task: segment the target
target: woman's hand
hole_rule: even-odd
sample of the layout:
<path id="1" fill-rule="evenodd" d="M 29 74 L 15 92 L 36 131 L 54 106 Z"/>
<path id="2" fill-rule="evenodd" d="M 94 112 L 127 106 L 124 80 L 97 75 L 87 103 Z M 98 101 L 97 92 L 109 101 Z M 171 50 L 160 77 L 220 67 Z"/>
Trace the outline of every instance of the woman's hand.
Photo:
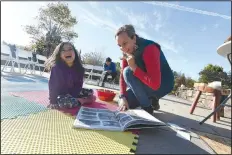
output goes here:
<path id="1" fill-rule="evenodd" d="M 135 70 L 137 66 L 135 62 L 134 56 L 129 54 L 128 53 L 128 57 L 126 59 L 130 68 L 133 70 L 131 71 L 135 71 Z"/>
<path id="2" fill-rule="evenodd" d="M 119 101 L 119 111 L 125 111 L 129 109 L 129 106 L 127 101 L 126 98 L 121 98 Z"/>

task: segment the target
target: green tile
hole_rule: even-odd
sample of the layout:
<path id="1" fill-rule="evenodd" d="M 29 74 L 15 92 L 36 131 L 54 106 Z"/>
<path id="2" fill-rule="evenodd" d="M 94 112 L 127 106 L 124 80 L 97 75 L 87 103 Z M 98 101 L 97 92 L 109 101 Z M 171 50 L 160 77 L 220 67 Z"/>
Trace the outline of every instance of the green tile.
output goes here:
<path id="1" fill-rule="evenodd" d="M 11 96 L 11 95 L 4 93 L 2 93 L 1 96 L 1 120 L 4 119 L 8 119 L 15 118 L 18 116 L 22 116 L 31 114 L 36 113 L 43 111 L 49 110 L 44 106 L 35 102 L 32 102 L 20 97 Z"/>

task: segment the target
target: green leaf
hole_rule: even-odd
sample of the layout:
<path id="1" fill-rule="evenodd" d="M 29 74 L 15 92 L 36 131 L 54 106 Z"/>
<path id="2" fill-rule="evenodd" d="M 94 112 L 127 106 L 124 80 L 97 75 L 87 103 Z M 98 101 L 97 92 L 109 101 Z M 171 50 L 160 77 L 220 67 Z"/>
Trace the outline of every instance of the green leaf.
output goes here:
<path id="1" fill-rule="evenodd" d="M 72 16 L 72 15 L 67 3 L 58 2 L 56 3 L 50 3 L 45 7 L 41 7 L 38 12 L 38 16 L 34 17 L 37 21 L 38 25 L 28 25 L 24 26 L 24 31 L 29 35 L 32 40 L 31 43 L 31 47 L 33 47 L 40 51 L 41 53 L 46 54 L 46 56 L 50 55 L 50 54 L 59 43 L 64 40 L 71 41 L 79 36 L 78 35 L 78 34 L 71 29 L 77 24 L 76 16 Z M 47 48 L 49 44 L 51 48 Z"/>

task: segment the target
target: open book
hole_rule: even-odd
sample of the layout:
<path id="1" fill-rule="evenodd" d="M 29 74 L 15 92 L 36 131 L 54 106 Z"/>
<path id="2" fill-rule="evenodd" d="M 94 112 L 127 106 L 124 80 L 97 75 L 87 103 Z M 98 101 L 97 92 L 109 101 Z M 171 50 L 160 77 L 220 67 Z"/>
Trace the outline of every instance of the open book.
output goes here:
<path id="1" fill-rule="evenodd" d="M 124 112 L 116 111 L 112 111 L 105 109 L 89 108 L 85 107 L 81 107 L 79 112 L 78 113 L 74 122 L 74 127 L 79 128 L 94 129 L 105 130 L 124 131 L 130 129 L 150 128 L 160 126 L 166 126 L 166 124 L 157 119 L 145 111 L 141 109 L 138 109 L 128 110 Z"/>

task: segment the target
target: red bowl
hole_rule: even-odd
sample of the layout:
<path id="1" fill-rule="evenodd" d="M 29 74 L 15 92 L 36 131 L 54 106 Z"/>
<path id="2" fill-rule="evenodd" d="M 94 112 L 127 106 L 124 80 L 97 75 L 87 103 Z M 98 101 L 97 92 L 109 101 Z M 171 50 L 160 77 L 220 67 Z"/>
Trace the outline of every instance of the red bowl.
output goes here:
<path id="1" fill-rule="evenodd" d="M 107 101 L 113 101 L 113 100 L 116 95 L 116 93 L 112 91 L 103 89 L 97 89 L 96 93 L 97 91 L 97 95 L 100 100 Z"/>

